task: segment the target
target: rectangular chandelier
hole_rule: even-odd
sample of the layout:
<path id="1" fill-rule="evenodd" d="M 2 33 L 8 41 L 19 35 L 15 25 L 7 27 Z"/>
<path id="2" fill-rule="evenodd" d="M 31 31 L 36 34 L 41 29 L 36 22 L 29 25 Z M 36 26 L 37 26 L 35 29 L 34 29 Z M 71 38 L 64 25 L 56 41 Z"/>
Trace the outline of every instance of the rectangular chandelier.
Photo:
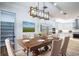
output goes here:
<path id="1" fill-rule="evenodd" d="M 44 10 L 40 10 L 36 7 L 30 7 L 30 16 L 40 18 L 38 19 L 42 19 L 49 20 L 49 12 L 45 12 Z"/>

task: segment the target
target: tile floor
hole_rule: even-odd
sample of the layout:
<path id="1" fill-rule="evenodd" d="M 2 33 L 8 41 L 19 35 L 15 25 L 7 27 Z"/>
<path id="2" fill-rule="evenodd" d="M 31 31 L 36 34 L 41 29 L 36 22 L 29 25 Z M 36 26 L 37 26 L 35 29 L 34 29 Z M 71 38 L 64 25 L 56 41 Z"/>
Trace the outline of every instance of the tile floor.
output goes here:
<path id="1" fill-rule="evenodd" d="M 70 40 L 69 43 L 67 51 L 67 55 L 70 56 L 79 56 L 79 39 L 74 38 Z"/>

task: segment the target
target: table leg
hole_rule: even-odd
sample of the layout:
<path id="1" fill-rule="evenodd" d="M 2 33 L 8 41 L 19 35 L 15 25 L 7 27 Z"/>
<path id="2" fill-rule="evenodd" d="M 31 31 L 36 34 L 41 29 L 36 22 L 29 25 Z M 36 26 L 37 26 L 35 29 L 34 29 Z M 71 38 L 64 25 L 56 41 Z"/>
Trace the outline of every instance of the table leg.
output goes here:
<path id="1" fill-rule="evenodd" d="M 31 49 L 27 49 L 27 56 L 29 56 L 30 50 Z"/>
<path id="2" fill-rule="evenodd" d="M 33 51 L 33 56 L 38 56 L 39 54 L 39 53 L 38 49 L 37 49 Z"/>

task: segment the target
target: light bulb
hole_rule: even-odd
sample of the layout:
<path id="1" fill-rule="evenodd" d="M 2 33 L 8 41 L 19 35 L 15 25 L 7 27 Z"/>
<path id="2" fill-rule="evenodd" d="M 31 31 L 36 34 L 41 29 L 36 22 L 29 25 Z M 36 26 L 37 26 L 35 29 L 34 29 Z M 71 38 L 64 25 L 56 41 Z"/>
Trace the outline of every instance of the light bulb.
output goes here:
<path id="1" fill-rule="evenodd" d="M 62 14 L 65 12 L 61 11 L 59 12 Z"/>
<path id="2" fill-rule="evenodd" d="M 58 3 L 54 3 L 55 7 L 57 4 Z"/>

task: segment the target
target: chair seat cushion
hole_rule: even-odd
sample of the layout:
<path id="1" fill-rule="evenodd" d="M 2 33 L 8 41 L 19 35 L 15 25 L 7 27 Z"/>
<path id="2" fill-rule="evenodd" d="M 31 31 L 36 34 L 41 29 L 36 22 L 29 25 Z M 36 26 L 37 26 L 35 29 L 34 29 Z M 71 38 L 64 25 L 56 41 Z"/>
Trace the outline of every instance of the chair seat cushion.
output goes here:
<path id="1" fill-rule="evenodd" d="M 21 50 L 19 51 L 18 51 L 14 54 L 17 56 L 27 56 L 27 53 Z"/>

